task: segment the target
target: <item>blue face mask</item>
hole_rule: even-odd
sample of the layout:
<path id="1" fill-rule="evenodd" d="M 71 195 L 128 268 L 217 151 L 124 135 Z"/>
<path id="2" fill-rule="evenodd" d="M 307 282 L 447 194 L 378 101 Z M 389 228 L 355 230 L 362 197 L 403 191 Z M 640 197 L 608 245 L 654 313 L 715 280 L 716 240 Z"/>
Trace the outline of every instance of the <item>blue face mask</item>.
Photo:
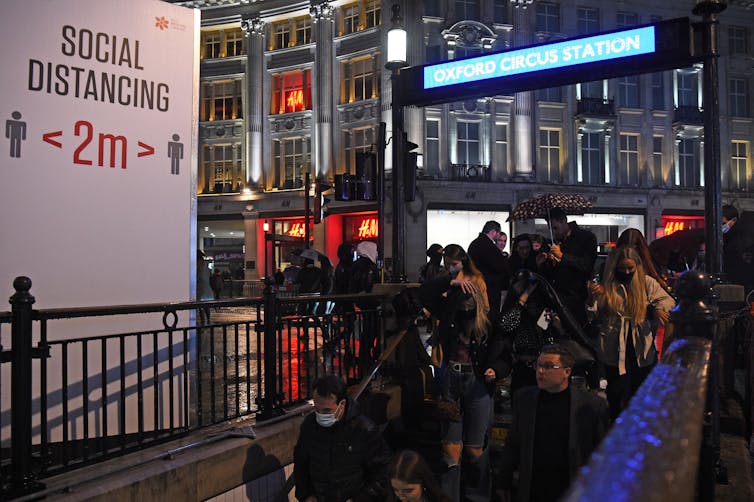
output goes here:
<path id="1" fill-rule="evenodd" d="M 458 266 L 448 268 L 448 271 L 451 276 L 454 277 L 456 276 L 462 271 L 463 267 L 462 265 L 458 265 Z"/>

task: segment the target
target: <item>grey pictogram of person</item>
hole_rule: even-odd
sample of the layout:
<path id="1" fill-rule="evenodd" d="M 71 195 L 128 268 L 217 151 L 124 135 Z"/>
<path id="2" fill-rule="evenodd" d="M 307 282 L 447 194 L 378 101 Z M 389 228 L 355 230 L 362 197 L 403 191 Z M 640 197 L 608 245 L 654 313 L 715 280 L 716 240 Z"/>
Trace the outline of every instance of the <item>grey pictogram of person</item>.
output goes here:
<path id="1" fill-rule="evenodd" d="M 26 122 L 19 120 L 22 116 L 20 112 L 14 111 L 12 114 L 12 119 L 6 120 L 6 128 L 5 137 L 10 139 L 10 157 L 15 158 L 21 158 L 21 142 L 26 139 Z"/>
<path id="2" fill-rule="evenodd" d="M 179 142 L 180 138 L 179 134 L 173 134 L 172 137 L 173 141 L 168 142 L 168 156 L 171 160 L 171 174 L 175 175 L 179 175 L 179 169 L 180 161 L 183 157 L 183 143 Z"/>

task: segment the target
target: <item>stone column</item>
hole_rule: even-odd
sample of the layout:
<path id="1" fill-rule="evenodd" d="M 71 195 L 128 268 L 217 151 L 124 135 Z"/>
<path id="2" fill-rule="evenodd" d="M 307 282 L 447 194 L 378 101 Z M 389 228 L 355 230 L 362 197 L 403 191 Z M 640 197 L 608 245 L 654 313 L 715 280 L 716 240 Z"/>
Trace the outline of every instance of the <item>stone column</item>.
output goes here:
<path id="1" fill-rule="evenodd" d="M 265 276 L 264 249 L 265 242 L 258 239 L 258 231 L 261 224 L 259 217 L 259 212 L 253 205 L 249 204 L 242 213 L 244 221 L 245 250 L 244 257 L 244 274 L 245 279 L 261 279 Z"/>
<path id="2" fill-rule="evenodd" d="M 314 174 L 315 178 L 327 178 L 333 170 L 333 93 L 334 85 L 333 78 L 334 48 L 333 44 L 335 9 L 327 0 L 311 6 L 310 13 L 313 19 L 313 27 L 315 46 L 315 62 L 313 80 L 314 101 L 313 106 L 315 121 L 313 135 L 313 157 L 315 164 Z"/>
<path id="3" fill-rule="evenodd" d="M 246 134 L 246 141 L 247 155 L 246 169 L 247 185 L 252 186 L 260 186 L 263 170 L 263 131 L 264 113 L 263 109 L 264 103 L 263 85 L 264 77 L 264 34 L 265 24 L 259 17 L 254 18 L 246 18 L 242 20 L 242 27 L 246 35 L 247 51 L 246 70 L 247 96 L 245 114 L 247 127 Z"/>
<path id="4" fill-rule="evenodd" d="M 514 173 L 518 175 L 531 175 L 533 171 L 533 150 L 534 140 L 533 129 L 534 125 L 533 114 L 534 101 L 532 91 L 517 92 L 514 98 L 512 120 L 513 134 L 511 140 L 515 153 L 513 157 L 514 166 Z M 519 47 L 531 44 L 532 40 L 532 30 L 530 20 L 530 11 L 527 7 L 531 2 L 524 0 L 511 0 L 513 7 L 513 23 L 514 27 L 513 42 L 513 47 Z"/>

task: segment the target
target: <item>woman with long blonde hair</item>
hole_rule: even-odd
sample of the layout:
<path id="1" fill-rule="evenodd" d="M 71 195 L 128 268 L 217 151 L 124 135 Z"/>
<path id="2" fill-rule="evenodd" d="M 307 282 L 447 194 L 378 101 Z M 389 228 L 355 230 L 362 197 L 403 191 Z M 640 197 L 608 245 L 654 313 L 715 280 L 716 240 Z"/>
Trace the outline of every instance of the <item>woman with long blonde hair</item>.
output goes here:
<path id="1" fill-rule="evenodd" d="M 438 333 L 443 355 L 438 377 L 442 391 L 439 406 L 443 413 L 441 422 L 443 458 L 447 468 L 441 480 L 443 490 L 454 500 L 469 498 L 475 500 L 490 500 L 491 486 L 489 456 L 485 448 L 487 435 L 491 426 L 492 406 L 491 391 L 496 380 L 507 375 L 511 366 L 505 361 L 502 342 L 498 337 L 490 337 L 489 309 L 484 278 L 463 248 L 455 243 L 444 247 L 443 264 L 449 274 L 422 283 L 420 293 L 424 307 L 438 320 Z M 461 488 L 461 469 L 466 482 Z"/>
<path id="2" fill-rule="evenodd" d="M 616 418 L 651 370 L 657 360 L 657 353 L 654 342 L 654 330 L 658 324 L 663 326 L 669 319 L 669 311 L 676 303 L 656 280 L 647 274 L 639 253 L 631 246 L 623 246 L 613 250 L 608 260 L 602 282 L 590 286 L 592 292 L 597 298 L 597 317 L 600 326 L 597 351 L 599 359 L 605 366 L 608 385 L 607 396 L 612 418 Z"/>

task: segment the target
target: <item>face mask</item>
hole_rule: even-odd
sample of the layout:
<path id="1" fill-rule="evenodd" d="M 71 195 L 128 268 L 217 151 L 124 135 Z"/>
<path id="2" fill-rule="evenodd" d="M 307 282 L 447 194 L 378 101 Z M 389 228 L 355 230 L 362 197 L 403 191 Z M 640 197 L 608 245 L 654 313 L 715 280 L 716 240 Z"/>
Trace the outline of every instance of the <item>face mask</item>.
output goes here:
<path id="1" fill-rule="evenodd" d="M 619 270 L 615 270 L 615 277 L 617 281 L 623 284 L 628 284 L 632 281 L 634 274 L 634 272 L 628 273 Z"/>
<path id="2" fill-rule="evenodd" d="M 457 266 L 448 268 L 448 272 L 449 272 L 451 276 L 455 277 L 458 273 L 460 273 L 463 268 L 462 264 Z"/>
<path id="3" fill-rule="evenodd" d="M 730 222 L 727 222 L 722 225 L 722 233 L 725 234 L 729 232 L 731 228 L 730 226 Z"/>
<path id="4" fill-rule="evenodd" d="M 335 413 L 328 414 L 320 413 L 315 411 L 315 415 L 316 421 L 319 425 L 323 427 L 328 428 L 334 425 L 337 421 L 336 414 L 337 416 L 337 408 Z"/>

